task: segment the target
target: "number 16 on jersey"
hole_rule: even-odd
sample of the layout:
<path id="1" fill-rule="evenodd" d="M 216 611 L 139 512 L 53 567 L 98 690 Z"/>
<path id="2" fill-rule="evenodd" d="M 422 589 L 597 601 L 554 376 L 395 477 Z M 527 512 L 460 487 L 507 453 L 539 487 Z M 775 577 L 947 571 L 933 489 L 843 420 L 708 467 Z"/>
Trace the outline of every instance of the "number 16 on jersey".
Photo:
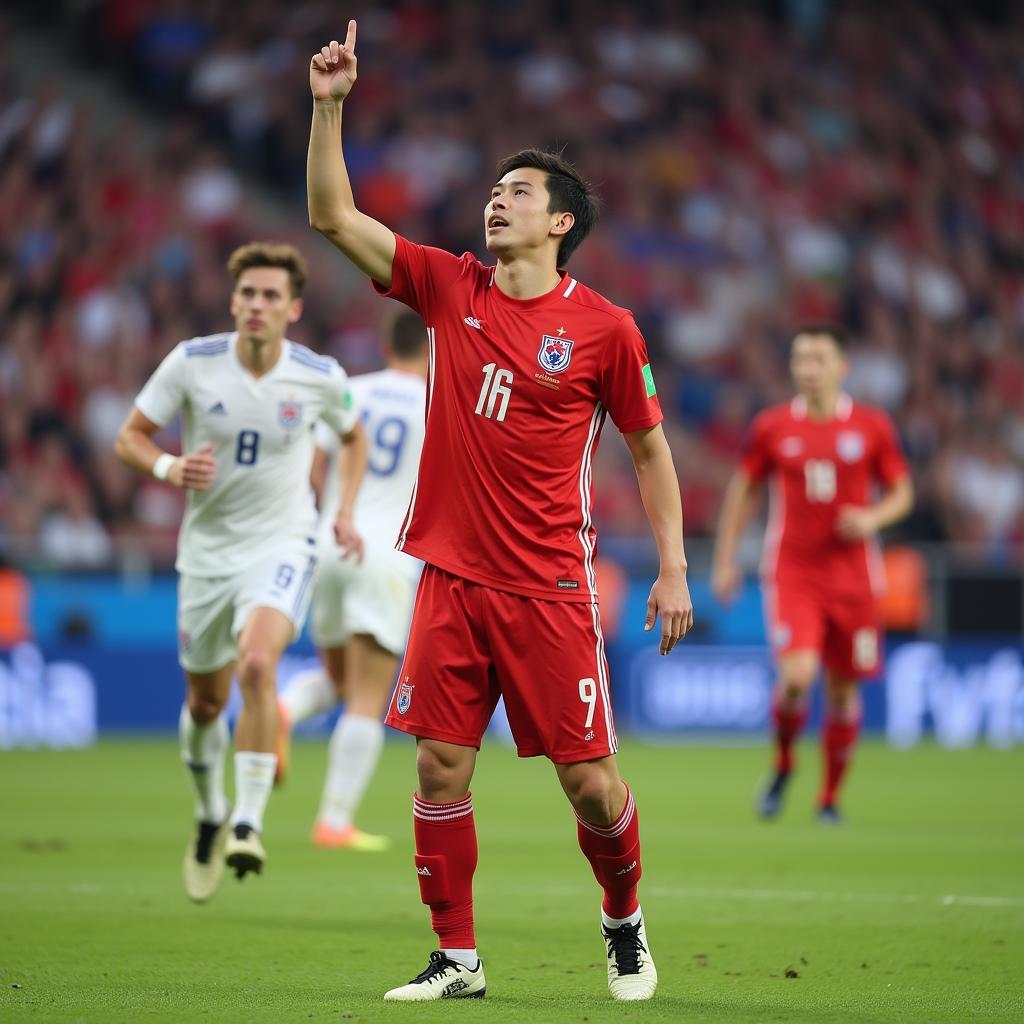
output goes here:
<path id="1" fill-rule="evenodd" d="M 513 381 L 513 374 L 510 370 L 496 368 L 496 364 L 492 362 L 483 366 L 484 380 L 474 414 L 504 422 L 511 393 L 510 386 Z M 496 417 L 494 414 L 496 403 L 498 408 Z"/>

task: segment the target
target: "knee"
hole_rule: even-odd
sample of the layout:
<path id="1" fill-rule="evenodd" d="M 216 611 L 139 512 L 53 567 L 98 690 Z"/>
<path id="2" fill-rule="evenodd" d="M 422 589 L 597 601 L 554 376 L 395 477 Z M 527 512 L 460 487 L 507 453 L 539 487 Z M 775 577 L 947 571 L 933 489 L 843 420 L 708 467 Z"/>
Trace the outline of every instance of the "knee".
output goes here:
<path id="1" fill-rule="evenodd" d="M 575 811 L 587 821 L 596 825 L 608 825 L 615 821 L 616 812 L 621 812 L 621 805 L 625 790 L 620 779 L 605 772 L 595 769 L 574 773 L 566 782 L 566 793 Z"/>
<path id="2" fill-rule="evenodd" d="M 813 675 L 807 671 L 799 670 L 789 670 L 780 675 L 778 683 L 778 692 L 779 698 L 784 705 L 792 707 L 800 705 L 805 701 L 814 681 Z"/>
<path id="3" fill-rule="evenodd" d="M 461 762 L 455 759 L 443 757 L 438 751 L 421 742 L 417 749 L 417 771 L 419 790 L 424 800 L 442 803 L 460 799 L 465 796 L 468 789 L 467 773 Z"/>
<path id="4" fill-rule="evenodd" d="M 846 686 L 842 687 L 830 687 L 828 693 L 828 709 L 831 716 L 841 721 L 848 721 L 857 718 L 860 713 L 860 705 L 859 692 L 856 686 Z"/>
<path id="5" fill-rule="evenodd" d="M 258 645 L 252 645 L 241 650 L 239 655 L 238 672 L 239 682 L 243 689 L 257 689 L 274 683 L 276 661 L 268 650 Z"/>
<path id="6" fill-rule="evenodd" d="M 219 701 L 212 696 L 190 692 L 187 698 L 187 703 L 190 716 L 197 725 L 206 725 L 215 720 L 223 709 L 223 702 Z"/>

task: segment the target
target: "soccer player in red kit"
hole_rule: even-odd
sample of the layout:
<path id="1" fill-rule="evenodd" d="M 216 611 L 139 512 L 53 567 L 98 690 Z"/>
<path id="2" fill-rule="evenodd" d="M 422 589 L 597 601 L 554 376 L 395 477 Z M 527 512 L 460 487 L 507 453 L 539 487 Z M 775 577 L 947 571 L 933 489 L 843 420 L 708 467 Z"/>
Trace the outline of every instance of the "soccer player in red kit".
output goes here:
<path id="1" fill-rule="evenodd" d="M 760 815 L 769 819 L 778 813 L 794 765 L 793 745 L 805 725 L 810 690 L 824 664 L 826 697 L 822 737 L 824 777 L 817 810 L 821 822 L 838 824 L 837 793 L 857 739 L 861 715 L 859 682 L 880 672 L 880 594 L 882 570 L 875 536 L 879 530 L 907 516 L 913 502 L 911 484 L 892 424 L 883 411 L 855 403 L 841 390 L 846 368 L 844 332 L 830 324 L 801 328 L 792 342 L 791 371 L 798 395 L 790 403 L 767 409 L 756 418 L 738 468 L 728 486 L 721 511 L 712 570 L 712 589 L 720 601 L 730 602 L 741 579 L 736 560 L 736 544 L 754 508 L 761 481 L 771 480 L 771 503 L 762 564 L 762 586 L 769 636 L 777 661 L 777 684 L 773 702 L 776 755 L 773 776 L 757 801 Z"/>
<path id="2" fill-rule="evenodd" d="M 683 545 L 680 494 L 644 343 L 632 317 L 560 269 L 596 220 L 596 201 L 573 167 L 556 154 L 527 150 L 503 161 L 484 211 L 486 242 L 497 266 L 409 242 L 356 209 L 339 143 L 342 105 L 356 78 L 355 23 L 350 21 L 345 45 L 333 41 L 312 58 L 309 76 L 314 102 L 308 164 L 309 222 L 372 279 L 378 291 L 417 309 L 428 326 L 429 366 L 426 426 L 417 484 L 396 546 L 425 561 L 405 660 L 387 718 L 388 724 L 417 737 L 418 788 L 413 800 L 416 874 L 440 946 L 418 978 L 385 994 L 387 1000 L 415 1001 L 484 995 L 485 981 L 474 932 L 472 880 L 478 857 L 470 785 L 479 743 L 499 696 L 503 695 L 520 756 L 547 755 L 576 814 L 579 844 L 603 890 L 602 933 L 607 945 L 609 992 L 619 1000 L 649 999 L 658 982 L 637 897 L 641 858 L 636 805 L 615 764 L 616 740 L 594 574 L 595 532 L 592 521 L 592 461 L 606 414 L 624 435 L 636 467 L 642 497 L 658 546 L 661 568 L 648 602 L 647 629 L 662 616 L 661 654 L 668 654 L 693 623 Z"/>

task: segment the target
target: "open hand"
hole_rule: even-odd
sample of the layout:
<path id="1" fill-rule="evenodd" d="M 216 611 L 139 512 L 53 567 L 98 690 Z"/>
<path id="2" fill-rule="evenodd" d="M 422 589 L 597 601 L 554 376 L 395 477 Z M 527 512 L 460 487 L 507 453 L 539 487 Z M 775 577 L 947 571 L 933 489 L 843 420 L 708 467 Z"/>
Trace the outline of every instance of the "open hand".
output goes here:
<path id="1" fill-rule="evenodd" d="M 337 101 L 343 100 L 349 93 L 357 78 L 357 60 L 355 54 L 356 30 L 356 20 L 349 20 L 345 44 L 340 44 L 337 40 L 333 40 L 312 57 L 310 67 L 310 87 L 315 100 L 333 99 Z"/>
<path id="2" fill-rule="evenodd" d="M 341 550 L 343 559 L 355 558 L 357 564 L 361 564 L 364 557 L 364 541 L 360 534 L 356 531 L 350 517 L 340 512 L 334 524 L 334 534 L 336 543 Z"/>
<path id="3" fill-rule="evenodd" d="M 660 654 L 665 655 L 671 652 L 677 642 L 685 636 L 693 626 L 693 610 L 685 574 L 681 573 L 660 574 L 652 588 L 647 604 L 647 612 L 645 630 L 649 631 L 653 629 L 657 616 L 661 616 L 662 633 L 660 645 Z"/>
<path id="4" fill-rule="evenodd" d="M 836 531 L 840 538 L 849 542 L 859 541 L 874 535 L 877 529 L 874 515 L 871 509 L 863 506 L 845 505 L 839 509 L 836 521 Z"/>

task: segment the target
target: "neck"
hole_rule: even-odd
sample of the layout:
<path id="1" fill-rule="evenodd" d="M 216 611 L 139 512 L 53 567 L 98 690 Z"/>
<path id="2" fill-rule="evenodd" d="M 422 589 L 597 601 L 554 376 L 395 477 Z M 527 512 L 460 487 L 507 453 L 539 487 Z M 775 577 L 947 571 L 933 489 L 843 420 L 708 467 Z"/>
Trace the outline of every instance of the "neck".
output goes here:
<path id="1" fill-rule="evenodd" d="M 392 358 L 388 363 L 388 368 L 400 372 L 411 374 L 426 379 L 428 375 L 428 364 L 426 360 L 404 360 Z"/>
<path id="2" fill-rule="evenodd" d="M 283 339 L 255 339 L 239 336 L 237 352 L 239 359 L 242 363 L 253 375 L 258 377 L 264 375 L 275 366 L 280 356 L 283 345 Z"/>
<path id="3" fill-rule="evenodd" d="M 836 416 L 839 399 L 839 391 L 815 396 L 804 395 L 804 399 L 809 416 L 814 419 L 830 419 Z"/>
<path id="4" fill-rule="evenodd" d="M 495 275 L 495 283 L 502 293 L 512 298 L 523 300 L 533 299 L 543 295 L 555 288 L 560 279 L 557 269 L 546 259 L 542 261 L 536 258 L 516 257 L 508 260 L 498 259 Z"/>

